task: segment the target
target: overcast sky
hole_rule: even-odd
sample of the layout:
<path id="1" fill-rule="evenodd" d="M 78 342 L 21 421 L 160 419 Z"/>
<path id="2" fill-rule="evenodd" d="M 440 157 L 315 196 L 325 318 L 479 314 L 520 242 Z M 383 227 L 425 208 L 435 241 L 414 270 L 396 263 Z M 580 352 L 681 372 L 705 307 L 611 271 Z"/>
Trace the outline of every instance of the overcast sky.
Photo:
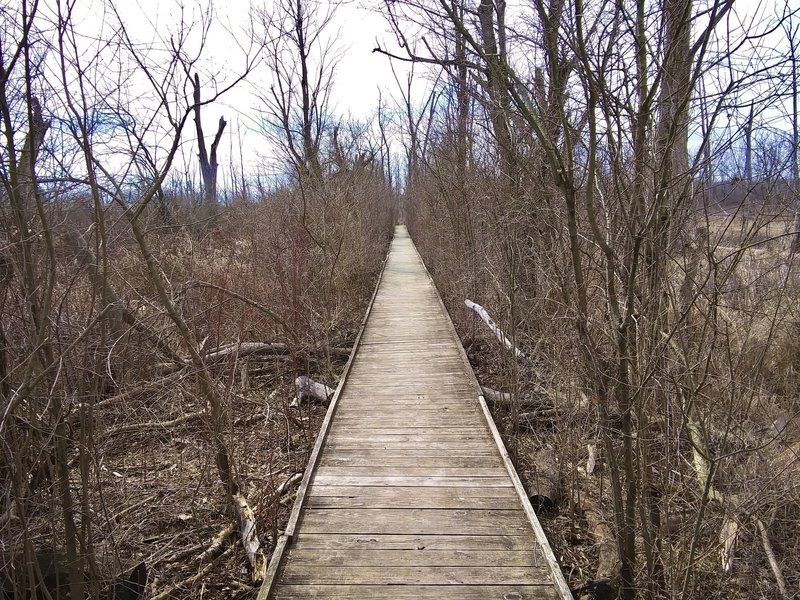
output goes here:
<path id="1" fill-rule="evenodd" d="M 260 36 L 265 29 L 258 22 L 257 11 L 274 12 L 273 0 L 231 0 L 212 2 L 208 0 L 78 0 L 73 16 L 76 32 L 84 39 L 90 55 L 103 45 L 96 40 L 109 37 L 117 22 L 116 10 L 130 37 L 144 48 L 163 49 L 179 31 L 188 29 L 187 24 L 192 24 L 187 47 L 190 53 L 199 49 L 202 23 L 210 6 L 213 18 L 201 57 L 193 70 L 200 73 L 204 99 L 210 96 L 213 87 L 208 80 L 212 76 L 221 87 L 243 71 L 251 30 Z M 331 97 L 331 108 L 337 117 L 365 121 L 375 116 L 380 92 L 385 102 L 391 102 L 391 94 L 397 96 L 397 86 L 387 57 L 371 52 L 377 44 L 393 46 L 393 38 L 387 22 L 378 11 L 381 0 L 362 0 L 333 4 L 325 0 L 306 2 L 321 15 L 332 9 L 333 19 L 326 29 L 322 44 L 331 44 L 338 58 Z M 256 127 L 259 93 L 268 94 L 273 81 L 273 71 L 264 62 L 249 74 L 246 80 L 213 104 L 204 108 L 202 113 L 206 136 L 213 137 L 220 115 L 229 122 L 221 149 L 220 164 L 229 165 L 231 146 L 235 148 L 235 161 L 239 161 L 238 136 L 243 135 L 243 160 L 248 170 L 261 167 L 277 154 Z M 195 161 L 196 148 L 194 128 L 190 125 L 184 132 L 185 149 L 180 162 L 190 166 Z M 112 78 L 116 67 L 109 50 L 101 50 Z M 407 64 L 399 63 L 394 66 L 402 80 L 407 74 Z M 151 49 L 150 64 L 158 64 L 159 51 Z M 57 0 L 45 0 L 49 11 L 54 15 Z M 147 99 L 143 96 L 131 100 L 145 106 Z M 147 80 L 141 79 L 142 90 L 148 87 Z M 58 64 L 53 64 L 53 76 L 57 76 Z M 419 92 L 424 93 L 424 82 L 420 81 Z M 162 49 L 161 56 L 168 56 Z"/>
<path id="2" fill-rule="evenodd" d="M 196 66 L 202 80 L 213 75 L 220 85 L 240 73 L 244 63 L 244 48 L 249 46 L 249 31 L 264 32 L 253 16 L 258 9 L 274 13 L 273 0 L 219 0 L 213 5 L 207 0 L 77 0 L 76 29 L 89 39 L 104 36 L 103 28 L 111 28 L 116 19 L 110 12 L 111 5 L 118 11 L 130 35 L 145 47 L 163 46 L 170 37 L 185 27 L 181 23 L 193 23 L 193 36 L 188 46 L 198 46 L 200 26 L 208 7 L 212 7 L 213 20 L 201 59 Z M 387 57 L 371 52 L 377 44 L 389 48 L 396 48 L 388 23 L 378 11 L 383 0 L 357 0 L 333 5 L 326 0 L 307 1 L 307 5 L 322 13 L 333 6 L 334 16 L 326 34 L 339 55 L 331 98 L 336 116 L 367 120 L 375 114 L 380 89 L 385 100 L 391 102 L 391 95 L 398 96 L 397 86 Z M 258 92 L 268 93 L 274 74 L 263 64 L 249 75 L 248 80 L 203 111 L 206 136 L 213 136 L 220 115 L 229 121 L 220 161 L 222 165 L 230 164 L 231 145 L 235 148 L 235 161 L 239 161 L 238 136 L 244 136 L 242 158 L 248 171 L 262 166 L 276 155 L 263 135 L 255 130 L 256 110 L 259 106 Z M 747 23 L 795 4 L 799 0 L 737 0 L 735 20 Z M 181 162 L 189 166 L 195 163 L 196 146 L 193 126 L 184 131 L 185 149 Z M 419 77 L 415 89 L 415 101 L 422 102 L 427 85 L 423 77 Z M 781 44 L 781 31 L 776 31 L 770 40 L 755 40 L 760 44 Z M 408 64 L 394 62 L 401 80 L 406 76 Z M 211 92 L 207 82 L 203 82 L 204 98 Z M 747 61 L 750 48 L 745 46 L 743 58 Z M 777 113 L 774 117 L 778 123 L 786 117 Z M 52 7 L 58 0 L 46 0 Z"/>

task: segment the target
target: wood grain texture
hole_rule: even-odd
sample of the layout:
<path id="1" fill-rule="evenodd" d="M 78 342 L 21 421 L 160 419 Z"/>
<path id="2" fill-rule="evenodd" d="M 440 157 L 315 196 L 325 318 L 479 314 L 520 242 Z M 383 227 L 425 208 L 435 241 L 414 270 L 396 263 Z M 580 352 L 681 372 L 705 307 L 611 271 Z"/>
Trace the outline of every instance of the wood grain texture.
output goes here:
<path id="1" fill-rule="evenodd" d="M 437 293 L 404 227 L 398 227 L 375 295 L 357 345 L 330 410 L 296 506 L 297 516 L 269 594 L 273 598 L 384 598 L 542 599 L 567 598 L 553 573 L 549 547 L 538 534 L 523 504 L 506 456 L 479 400 L 480 392 Z"/>
<path id="2" fill-rule="evenodd" d="M 470 586 L 457 585 L 437 586 L 416 586 L 412 585 L 392 586 L 360 585 L 281 585 L 273 597 L 277 600 L 323 598 L 339 600 L 431 600 L 435 599 L 480 600 L 555 600 L 559 598 L 551 586 L 538 585 Z"/>
<path id="3" fill-rule="evenodd" d="M 426 534 L 420 535 L 386 534 L 381 535 L 367 534 L 315 534 L 300 532 L 293 541 L 293 548 L 322 548 L 332 550 L 351 549 L 398 550 L 420 549 L 439 550 L 451 550 L 518 551 L 525 552 L 539 549 L 536 540 L 529 536 L 499 535 L 442 535 Z"/>
<path id="4" fill-rule="evenodd" d="M 465 550 L 459 549 L 443 550 L 418 549 L 397 550 L 357 549 L 352 550 L 292 549 L 288 557 L 294 564 L 329 566 L 345 566 L 354 567 L 363 566 L 378 567 L 387 565 L 408 567 L 413 566 L 458 566 L 462 567 L 475 566 L 539 566 L 541 558 L 535 551 L 522 552 L 518 551 L 501 551 L 487 552 L 480 550 Z"/>
<path id="5" fill-rule="evenodd" d="M 313 509 L 309 508 L 304 511 L 301 520 L 303 531 L 310 533 L 353 533 L 382 534 L 395 533 L 412 535 L 433 534 L 455 535 L 466 533 L 473 535 L 523 535 L 530 530 L 525 514 L 518 510 L 510 510 L 412 509 L 387 509 L 359 508 Z"/>
<path id="6" fill-rule="evenodd" d="M 547 574 L 544 567 L 442 566 L 419 566 L 411 567 L 391 565 L 371 566 L 338 566 L 306 565 L 292 562 L 290 557 L 282 575 L 282 583 L 291 584 L 351 584 L 357 580 L 363 585 L 459 585 L 463 584 L 480 585 L 522 585 L 545 578 Z"/>

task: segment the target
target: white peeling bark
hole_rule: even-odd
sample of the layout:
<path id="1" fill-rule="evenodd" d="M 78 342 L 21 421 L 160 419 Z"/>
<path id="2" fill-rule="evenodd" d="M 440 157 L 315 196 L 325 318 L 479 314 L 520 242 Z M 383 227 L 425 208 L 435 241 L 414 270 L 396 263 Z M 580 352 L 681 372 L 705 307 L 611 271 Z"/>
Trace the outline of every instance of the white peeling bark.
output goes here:
<path id="1" fill-rule="evenodd" d="M 475 312 L 489 328 L 504 347 L 513 353 L 518 359 L 524 363 L 529 363 L 528 359 L 523 352 L 516 347 L 497 324 L 493 320 L 487 311 L 480 305 L 467 299 L 464 302 L 466 306 Z"/>
<path id="2" fill-rule="evenodd" d="M 334 389 L 321 383 L 317 382 L 306 376 L 300 376 L 295 379 L 296 396 L 290 406 L 295 407 L 299 406 L 300 402 L 305 399 L 313 399 L 325 403 L 329 402 L 335 391 Z"/>

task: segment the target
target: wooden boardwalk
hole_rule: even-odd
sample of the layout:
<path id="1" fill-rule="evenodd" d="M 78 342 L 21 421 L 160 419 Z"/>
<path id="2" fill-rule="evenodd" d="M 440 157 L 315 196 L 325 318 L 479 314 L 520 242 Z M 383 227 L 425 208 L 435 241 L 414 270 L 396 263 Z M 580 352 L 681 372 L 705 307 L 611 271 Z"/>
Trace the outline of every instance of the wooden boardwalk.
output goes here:
<path id="1" fill-rule="evenodd" d="M 450 320 L 404 226 L 397 229 L 380 282 L 355 347 L 324 422 L 287 529 L 277 545 L 260 598 L 482 599 L 517 599 L 572 598 L 493 423 Z"/>

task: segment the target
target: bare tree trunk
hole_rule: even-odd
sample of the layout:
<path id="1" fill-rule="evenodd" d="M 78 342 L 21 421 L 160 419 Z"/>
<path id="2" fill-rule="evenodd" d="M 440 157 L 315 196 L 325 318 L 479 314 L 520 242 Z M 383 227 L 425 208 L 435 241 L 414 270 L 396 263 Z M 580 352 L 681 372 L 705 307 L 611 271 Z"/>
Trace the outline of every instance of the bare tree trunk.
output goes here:
<path id="1" fill-rule="evenodd" d="M 223 117 L 220 117 L 218 128 L 210 149 L 210 155 L 207 150 L 201 120 L 201 99 L 199 75 L 195 73 L 193 80 L 194 119 L 197 137 L 200 168 L 204 186 L 204 203 L 210 207 L 215 207 L 217 202 L 217 187 L 218 163 L 217 152 L 221 137 L 227 124 Z"/>
<path id="2" fill-rule="evenodd" d="M 321 170 L 319 160 L 319 137 L 314 130 L 315 119 L 314 112 L 317 108 L 312 99 L 311 83 L 309 77 L 309 48 L 306 29 L 307 19 L 305 12 L 304 0 L 295 0 L 295 38 L 299 54 L 302 121 L 302 139 L 305 167 L 313 181 L 321 182 Z"/>
<path id="3" fill-rule="evenodd" d="M 487 63 L 485 71 L 485 86 L 489 98 L 487 107 L 501 162 L 501 173 L 504 188 L 511 198 L 517 198 L 518 170 L 517 159 L 511 131 L 510 114 L 510 101 L 502 75 L 504 67 L 504 57 L 501 53 L 502 47 L 498 45 L 498 35 L 495 30 L 495 3 L 491 0 L 481 0 L 478 9 L 484 56 Z M 504 39 L 502 24 L 498 23 L 500 29 L 499 38 Z"/>
<path id="4" fill-rule="evenodd" d="M 456 75 L 455 80 L 456 108 L 456 127 L 454 143 L 455 177 L 454 191 L 457 195 L 457 205 L 460 209 L 458 237 L 464 241 L 465 252 L 462 259 L 468 261 L 470 272 L 474 273 L 476 268 L 475 247 L 470 192 L 467 180 L 470 151 L 469 126 L 470 116 L 470 92 L 466 59 L 466 42 L 462 32 L 456 30 L 455 37 L 455 47 Z M 453 9 L 463 20 L 463 7 L 453 2 Z"/>
<path id="5" fill-rule="evenodd" d="M 753 179 L 752 154 L 753 149 L 752 147 L 753 115 L 753 108 L 751 107 L 745 126 L 745 160 L 743 178 L 746 182 L 751 182 Z"/>
<path id="6" fill-rule="evenodd" d="M 800 142 L 800 118 L 798 114 L 798 93 L 796 43 L 795 37 L 798 31 L 790 20 L 787 33 L 789 45 L 791 72 L 792 116 L 792 139 L 791 162 L 791 183 L 790 188 L 791 200 L 795 208 L 795 215 L 794 226 L 796 234 L 792 239 L 791 254 L 797 254 L 800 250 L 800 210 L 798 206 L 800 199 L 800 163 L 798 155 L 798 146 Z"/>

